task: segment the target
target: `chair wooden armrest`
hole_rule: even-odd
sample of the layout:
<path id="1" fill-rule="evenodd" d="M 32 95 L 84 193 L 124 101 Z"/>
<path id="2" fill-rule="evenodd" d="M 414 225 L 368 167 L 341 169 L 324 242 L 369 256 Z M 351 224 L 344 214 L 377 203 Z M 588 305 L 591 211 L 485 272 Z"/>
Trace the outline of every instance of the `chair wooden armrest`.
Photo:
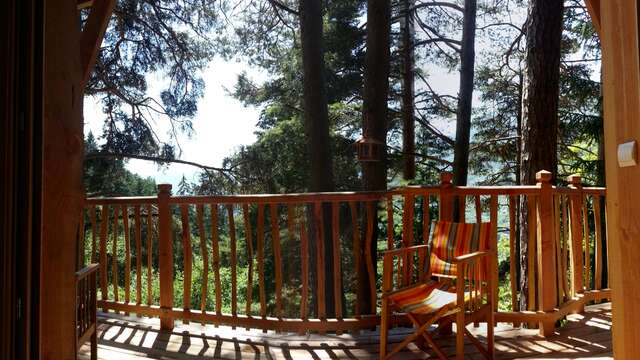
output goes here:
<path id="1" fill-rule="evenodd" d="M 491 251 L 477 251 L 475 252 L 466 254 L 453 258 L 453 263 L 467 263 L 482 257 L 491 255 Z"/>

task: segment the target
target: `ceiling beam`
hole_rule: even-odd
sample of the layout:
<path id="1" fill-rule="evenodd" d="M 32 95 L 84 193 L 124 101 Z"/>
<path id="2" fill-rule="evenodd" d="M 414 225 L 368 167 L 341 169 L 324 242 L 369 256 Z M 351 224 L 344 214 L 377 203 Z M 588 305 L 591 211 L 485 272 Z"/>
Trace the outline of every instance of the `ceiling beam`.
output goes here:
<path id="1" fill-rule="evenodd" d="M 83 74 L 82 87 L 84 88 L 89 78 L 97 57 L 99 49 L 103 39 L 105 32 L 116 2 L 116 0 L 97 0 L 93 2 L 90 14 L 82 31 L 80 42 L 80 56 Z"/>
<path id="2" fill-rule="evenodd" d="M 601 36 L 601 5 L 600 7 L 601 0 L 585 0 L 586 6 L 592 20 L 593 25 L 599 35 Z"/>

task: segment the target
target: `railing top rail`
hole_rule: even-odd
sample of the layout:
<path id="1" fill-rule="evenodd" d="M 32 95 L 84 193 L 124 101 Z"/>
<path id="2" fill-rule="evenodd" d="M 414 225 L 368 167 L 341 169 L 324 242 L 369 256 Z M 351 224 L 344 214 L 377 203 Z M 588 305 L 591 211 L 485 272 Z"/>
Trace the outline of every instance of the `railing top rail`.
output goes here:
<path id="1" fill-rule="evenodd" d="M 141 204 L 157 204 L 157 196 L 136 196 L 134 197 L 113 197 L 109 198 L 105 197 L 93 198 L 87 198 L 85 204 L 88 205 L 110 205 Z"/>
<path id="2" fill-rule="evenodd" d="M 213 203 L 222 204 L 277 203 L 304 203 L 345 201 L 375 201 L 381 199 L 389 193 L 385 191 L 378 191 L 376 192 L 332 192 L 310 193 L 276 194 L 227 195 L 207 196 L 172 196 L 169 201 L 170 204 L 190 204 Z"/>
<path id="3" fill-rule="evenodd" d="M 604 187 L 585 187 L 581 188 L 561 187 L 556 187 L 554 192 L 561 194 L 569 194 L 577 192 L 580 192 L 585 194 L 594 195 L 606 195 L 606 188 Z"/>
<path id="4" fill-rule="evenodd" d="M 99 264 L 95 263 L 87 266 L 76 272 L 76 282 L 81 280 L 85 278 L 91 274 L 97 271 L 99 267 Z"/>
<path id="5" fill-rule="evenodd" d="M 437 194 L 443 189 L 439 186 L 407 186 L 381 191 L 321 192 L 313 193 L 227 195 L 217 195 L 211 196 L 203 195 L 181 196 L 172 196 L 168 199 L 170 204 L 207 204 L 211 203 L 222 204 L 265 204 L 276 203 L 283 204 L 300 203 L 366 201 L 377 201 L 389 196 L 410 194 L 421 195 L 426 193 Z M 540 191 L 539 185 L 528 185 L 526 186 L 463 186 L 450 188 L 451 193 L 455 195 L 535 195 Z M 87 198 L 85 205 L 120 205 L 157 204 L 157 196 L 136 196 L 138 197 Z M 569 187 L 554 187 L 554 192 L 560 194 L 571 194 L 577 192 L 593 195 L 606 195 L 606 187 L 586 187 L 577 189 Z"/>

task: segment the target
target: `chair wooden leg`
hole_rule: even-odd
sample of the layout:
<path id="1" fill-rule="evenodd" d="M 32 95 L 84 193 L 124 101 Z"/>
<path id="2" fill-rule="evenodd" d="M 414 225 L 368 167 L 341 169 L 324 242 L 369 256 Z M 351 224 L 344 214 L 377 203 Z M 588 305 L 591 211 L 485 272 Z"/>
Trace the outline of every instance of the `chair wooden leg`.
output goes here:
<path id="1" fill-rule="evenodd" d="M 495 340 L 494 336 L 495 332 L 495 316 L 493 311 L 489 311 L 487 315 L 487 350 L 490 359 L 494 359 L 495 355 Z"/>
<path id="2" fill-rule="evenodd" d="M 464 360 L 464 333 L 465 323 L 464 314 L 465 316 L 463 309 L 456 314 L 456 360 Z"/>
<path id="3" fill-rule="evenodd" d="M 422 334 L 424 338 L 430 346 L 432 349 L 441 360 L 447 360 L 448 358 L 443 352 L 439 346 L 435 343 L 431 336 L 429 336 L 426 332 L 422 333 Z"/>
<path id="4" fill-rule="evenodd" d="M 382 300 L 381 319 L 380 332 L 380 336 L 379 359 L 384 360 L 387 352 L 388 325 L 388 317 L 389 313 L 388 306 L 388 300 L 384 297 Z"/>

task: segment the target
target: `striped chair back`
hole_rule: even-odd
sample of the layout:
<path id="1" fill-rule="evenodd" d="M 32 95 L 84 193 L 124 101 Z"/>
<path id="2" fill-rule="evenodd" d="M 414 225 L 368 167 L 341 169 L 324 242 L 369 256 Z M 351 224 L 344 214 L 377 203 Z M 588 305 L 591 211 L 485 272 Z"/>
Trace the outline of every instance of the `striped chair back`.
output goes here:
<path id="1" fill-rule="evenodd" d="M 430 245 L 430 259 L 429 264 L 431 275 L 433 276 L 455 278 L 457 274 L 456 264 L 452 262 L 455 257 L 478 251 L 485 251 L 490 249 L 491 223 L 459 223 L 443 221 L 434 222 L 432 239 Z M 479 276 L 480 280 L 487 280 L 488 268 L 487 258 L 483 258 Z"/>

